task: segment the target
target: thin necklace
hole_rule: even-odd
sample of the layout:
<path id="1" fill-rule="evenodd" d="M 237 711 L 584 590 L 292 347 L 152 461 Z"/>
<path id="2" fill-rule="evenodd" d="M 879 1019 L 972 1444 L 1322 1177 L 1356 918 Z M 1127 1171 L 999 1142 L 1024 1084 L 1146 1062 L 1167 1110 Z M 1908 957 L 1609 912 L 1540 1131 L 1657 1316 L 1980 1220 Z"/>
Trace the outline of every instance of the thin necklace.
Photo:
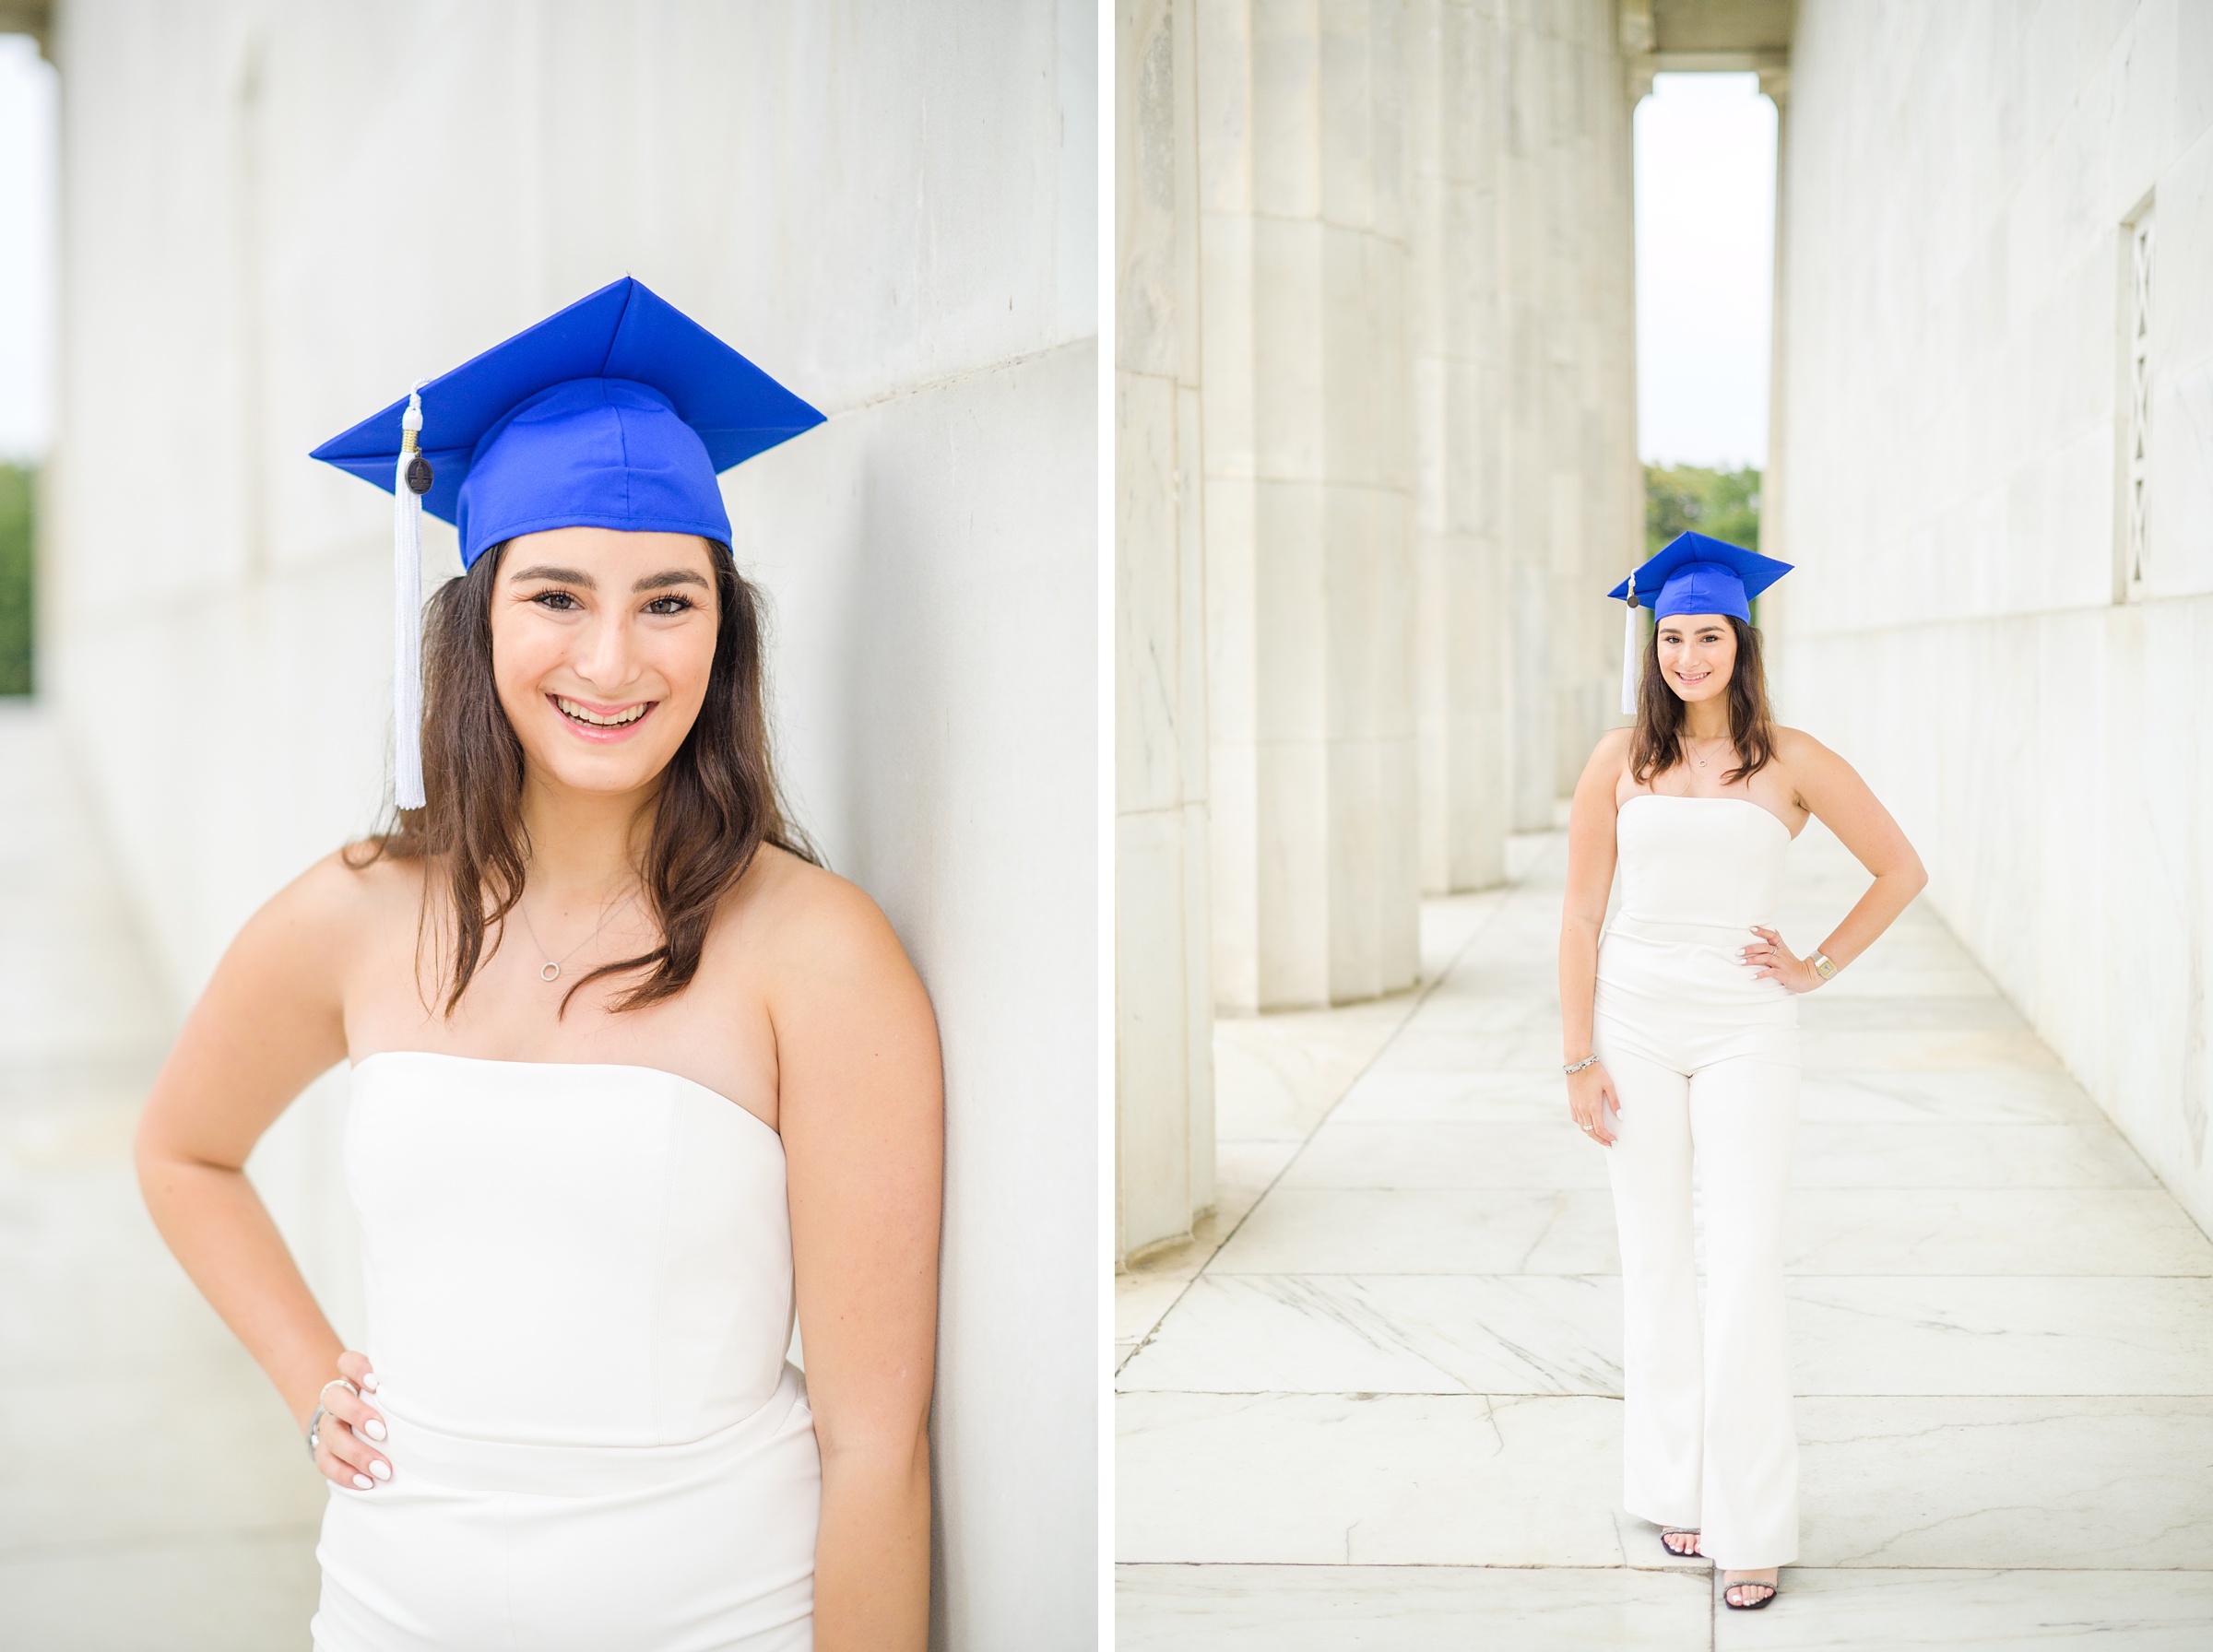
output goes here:
<path id="1" fill-rule="evenodd" d="M 1685 749 L 1696 765 L 1702 769 L 1707 766 L 1707 759 L 1698 755 L 1690 749 L 1691 738 L 1686 734 L 1683 738 Z M 1709 737 L 1714 739 L 1727 739 L 1732 737 Z"/>
<path id="2" fill-rule="evenodd" d="M 621 900 L 607 908 L 597 926 L 575 947 L 557 961 L 548 957 L 538 972 L 542 980 L 550 983 L 559 980 L 562 966 L 578 952 L 598 937 L 615 914 L 628 904 L 640 891 L 634 887 Z M 548 950 L 536 934 L 526 905 L 518 897 L 516 906 L 523 915 L 527 931 L 537 949 L 544 955 Z"/>

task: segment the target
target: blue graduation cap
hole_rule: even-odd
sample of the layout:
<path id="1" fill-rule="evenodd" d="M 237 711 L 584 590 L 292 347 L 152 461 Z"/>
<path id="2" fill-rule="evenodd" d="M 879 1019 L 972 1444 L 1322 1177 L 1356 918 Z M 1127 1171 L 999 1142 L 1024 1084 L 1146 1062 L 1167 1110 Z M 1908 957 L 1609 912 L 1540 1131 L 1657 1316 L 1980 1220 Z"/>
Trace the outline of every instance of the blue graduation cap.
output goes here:
<path id="1" fill-rule="evenodd" d="M 485 549 L 521 534 L 570 525 L 697 534 L 728 546 L 731 533 L 716 475 L 823 421 L 824 416 L 633 277 L 613 282 L 414 391 L 314 450 L 311 456 L 383 487 L 395 495 L 396 790 L 401 808 L 423 805 L 420 754 L 420 513 L 424 510 L 458 528 L 463 565 L 471 567 Z"/>
<path id="2" fill-rule="evenodd" d="M 1622 713 L 1632 715 L 1636 709 L 1637 634 L 1636 611 L 1639 606 L 1652 608 L 1655 620 L 1684 614 L 1724 614 L 1750 623 L 1750 600 L 1791 571 L 1793 565 L 1703 535 L 1681 533 L 1607 594 L 1610 599 L 1627 601 L 1623 664 Z"/>

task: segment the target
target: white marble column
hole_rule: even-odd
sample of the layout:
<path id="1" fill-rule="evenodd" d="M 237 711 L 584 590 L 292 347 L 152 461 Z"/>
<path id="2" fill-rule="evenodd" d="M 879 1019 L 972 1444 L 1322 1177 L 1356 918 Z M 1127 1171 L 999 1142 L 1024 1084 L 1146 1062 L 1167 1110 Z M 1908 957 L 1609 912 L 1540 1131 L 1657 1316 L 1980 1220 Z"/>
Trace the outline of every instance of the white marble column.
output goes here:
<path id="1" fill-rule="evenodd" d="M 1505 782 L 1507 627 L 1500 560 L 1501 442 L 1505 419 L 1499 250 L 1503 71 L 1497 0 L 1413 0 L 1409 12 L 1409 145 L 1413 188 L 1409 225 L 1414 442 L 1418 732 L 1417 798 L 1422 888 L 1429 893 L 1485 887 L 1502 880 L 1509 811 Z"/>
<path id="2" fill-rule="evenodd" d="M 1540 830 L 1549 825 L 1554 791 L 1555 704 L 1552 683 L 1556 649 L 1549 576 L 1556 490 L 1554 433 L 1562 315 L 1572 312 L 1559 289 L 1562 227 L 1555 218 L 1560 184 L 1552 163 L 1558 99 L 1553 86 L 1553 42 L 1542 30 L 1543 11 L 1505 21 L 1499 31 L 1504 101 L 1498 228 L 1504 361 L 1501 416 L 1499 597 L 1505 611 L 1503 666 L 1507 708 L 1505 747 L 1500 758 L 1511 831 Z"/>
<path id="3" fill-rule="evenodd" d="M 1207 881 L 1207 731 L 1199 355 L 1195 73 L 1192 0 L 1120 0 L 1117 16 L 1117 1021 L 1118 1256 L 1182 1236 L 1214 1198 Z"/>
<path id="4" fill-rule="evenodd" d="M 1199 94 L 1210 666 L 1212 678 L 1215 997 L 1241 1011 L 1358 999 L 1410 985 L 1417 974 L 1418 865 L 1414 804 L 1413 474 L 1406 296 L 1405 15 L 1402 0 L 1201 0 Z"/>
<path id="5" fill-rule="evenodd" d="M 1760 481 L 1760 552 L 1786 562 L 1792 559 L 1784 504 L 1789 478 L 1788 412 L 1790 378 L 1787 272 L 1790 139 L 1790 70 L 1784 67 L 1761 70 L 1759 85 L 1776 109 L 1775 188 L 1772 265 L 1769 386 L 1767 456 Z M 1760 616 L 1769 676 L 1778 717 L 1786 721 L 1793 714 L 1788 706 L 1790 676 L 1787 655 L 1793 586 L 1783 580 L 1762 595 Z"/>
<path id="6" fill-rule="evenodd" d="M 1574 116 L 1568 136 L 1575 260 L 1571 407 L 1556 464 L 1574 479 L 1563 490 L 1574 504 L 1556 524 L 1553 549 L 1555 620 L 1563 646 L 1556 664 L 1555 795 L 1569 796 L 1602 731 L 1618 724 L 1620 609 L 1603 596 L 1643 555 L 1644 487 L 1637 447 L 1635 350 L 1633 138 L 1615 6 L 1608 0 L 1582 0 L 1559 11 Z"/>
<path id="7" fill-rule="evenodd" d="M 1500 561 L 1508 617 L 1506 768 L 1515 830 L 1548 826 L 1556 800 L 1570 789 L 1599 732 L 1614 721 L 1615 612 L 1602 596 L 1641 545 L 1641 481 L 1635 451 L 1632 216 L 1628 112 L 1612 6 L 1600 0 L 1517 11 L 1500 30 L 1505 78 L 1499 237 L 1505 355 Z"/>

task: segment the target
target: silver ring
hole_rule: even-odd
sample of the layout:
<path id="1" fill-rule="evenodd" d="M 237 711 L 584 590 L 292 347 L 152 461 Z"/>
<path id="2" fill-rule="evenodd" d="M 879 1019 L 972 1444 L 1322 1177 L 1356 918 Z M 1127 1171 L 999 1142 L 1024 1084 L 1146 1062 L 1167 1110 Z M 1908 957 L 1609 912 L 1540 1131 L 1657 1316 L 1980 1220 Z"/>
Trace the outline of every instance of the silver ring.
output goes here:
<path id="1" fill-rule="evenodd" d="M 349 1380 L 341 1376 L 328 1380 L 318 1391 L 318 1404 L 307 1428 L 305 1438 L 311 1459 L 314 1458 L 319 1449 L 319 1435 L 320 1422 L 327 1413 L 327 1409 L 321 1401 L 321 1397 L 332 1386 L 344 1385 L 358 1398 L 361 1390 Z"/>

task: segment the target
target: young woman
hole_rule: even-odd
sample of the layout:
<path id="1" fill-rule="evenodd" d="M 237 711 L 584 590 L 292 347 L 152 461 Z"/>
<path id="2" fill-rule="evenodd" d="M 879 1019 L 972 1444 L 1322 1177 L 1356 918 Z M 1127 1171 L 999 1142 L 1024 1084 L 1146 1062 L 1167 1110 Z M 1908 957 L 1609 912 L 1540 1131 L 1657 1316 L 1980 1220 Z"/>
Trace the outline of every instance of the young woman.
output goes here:
<path id="1" fill-rule="evenodd" d="M 729 429 L 765 447 L 757 404 L 766 379 L 634 283 L 618 283 L 422 391 L 429 506 L 458 519 L 467 569 L 431 605 L 421 755 L 424 808 L 401 809 L 396 829 L 314 866 L 245 925 L 193 1012 L 147 1106 L 136 1149 L 148 1204 L 179 1259 L 277 1385 L 333 1488 L 321 1539 L 320 1652 L 423 1648 L 920 1648 L 926 1642 L 941 1092 L 937 1033 L 927 997 L 887 923 L 866 895 L 816 865 L 781 814 L 768 754 L 755 598 L 735 570 L 715 473 Z M 344 1169 L 362 1232 L 368 1336 L 359 1350 L 340 1345 L 241 1169 L 257 1138 L 311 1079 L 342 1058 L 353 1063 Z M 358 431 L 390 475 L 416 453 L 396 407 Z M 796 1300 L 806 1375 L 787 1365 Z"/>
<path id="2" fill-rule="evenodd" d="M 1723 1571 L 1723 1602 L 1734 1610 L 1764 1607 L 1777 1593 L 1778 1568 L 1797 1557 L 1796 1469 L 1781 1272 L 1782 1215 L 1796 1116 L 1799 1068 L 1795 995 L 1812 991 L 1870 947 L 1925 884 L 1924 870 L 1896 823 L 1849 764 L 1805 734 L 1770 723 L 1758 632 L 1751 627 L 1749 600 L 1789 566 L 1698 535 L 1682 535 L 1613 593 L 1654 609 L 1634 727 L 1602 737 L 1579 783 L 1572 807 L 1559 968 L 1569 1105 L 1576 1126 L 1606 1150 L 1621 1246 L 1625 1323 L 1625 1506 L 1658 1525 L 1669 1553 L 1710 1556 Z M 1814 954 L 1799 958 L 1771 926 L 1788 844 L 1818 817 L 1875 877 L 1873 884 Z M 1702 1336 L 1693 1251 L 1692 1175 L 1696 1159 L 1708 1282 Z M 1618 862 L 1623 901 L 1610 926 L 1604 919 Z"/>

